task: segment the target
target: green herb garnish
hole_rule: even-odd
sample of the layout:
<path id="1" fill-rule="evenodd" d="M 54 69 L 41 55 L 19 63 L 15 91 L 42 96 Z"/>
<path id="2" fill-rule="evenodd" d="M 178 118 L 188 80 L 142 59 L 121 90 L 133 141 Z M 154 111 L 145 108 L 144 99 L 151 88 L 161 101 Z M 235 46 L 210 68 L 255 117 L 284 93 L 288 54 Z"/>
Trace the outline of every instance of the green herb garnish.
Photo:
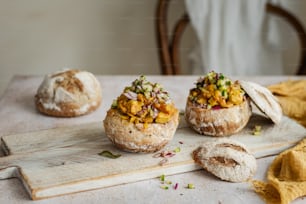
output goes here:
<path id="1" fill-rule="evenodd" d="M 165 180 L 165 175 L 163 173 L 160 177 L 160 181 L 164 182 Z"/>
<path id="2" fill-rule="evenodd" d="M 112 152 L 105 150 L 103 151 L 99 153 L 97 153 L 101 156 L 102 156 L 113 159 L 119 158 L 121 155 L 122 154 L 113 154 Z"/>
<path id="3" fill-rule="evenodd" d="M 194 184 L 189 183 L 187 186 L 188 189 L 195 189 L 195 188 Z"/>
<path id="4" fill-rule="evenodd" d="M 172 183 L 172 181 L 167 181 L 169 180 L 165 181 L 165 182 L 167 185 L 171 185 Z"/>
<path id="5" fill-rule="evenodd" d="M 260 135 L 261 133 L 261 126 L 259 125 L 255 125 L 254 129 L 253 130 L 253 135 Z"/>
<path id="6" fill-rule="evenodd" d="M 176 147 L 173 151 L 176 153 L 180 152 L 181 151 L 180 147 Z"/>
<path id="7" fill-rule="evenodd" d="M 167 190 L 170 188 L 167 186 L 161 186 L 162 189 Z"/>

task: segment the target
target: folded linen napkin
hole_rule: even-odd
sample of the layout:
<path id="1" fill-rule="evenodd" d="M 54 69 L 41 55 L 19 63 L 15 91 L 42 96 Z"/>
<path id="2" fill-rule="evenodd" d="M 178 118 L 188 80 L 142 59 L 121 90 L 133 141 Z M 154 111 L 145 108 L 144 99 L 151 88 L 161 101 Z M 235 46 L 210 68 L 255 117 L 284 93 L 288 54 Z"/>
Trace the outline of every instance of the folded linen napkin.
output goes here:
<path id="1" fill-rule="evenodd" d="M 282 108 L 284 114 L 295 120 L 301 124 L 305 127 L 306 127 L 306 80 L 289 80 L 280 83 L 268 86 L 268 89 L 277 97 Z"/>
<path id="2" fill-rule="evenodd" d="M 267 177 L 267 182 L 264 182 L 256 180 L 252 181 L 255 191 L 269 204 L 285 204 L 289 203 L 295 199 L 306 195 L 306 137 L 299 144 L 294 147 L 283 152 L 275 158 L 268 170 Z"/>
<path id="3" fill-rule="evenodd" d="M 272 163 L 267 172 L 267 182 L 253 180 L 252 183 L 256 192 L 269 204 L 285 204 L 289 203 L 295 199 L 306 195 L 306 136 L 298 145 L 279 154 Z M 304 126 L 306 127 L 306 80 L 289 80 L 280 83 L 268 86 L 268 88 L 278 99 L 284 114 L 294 119 Z"/>

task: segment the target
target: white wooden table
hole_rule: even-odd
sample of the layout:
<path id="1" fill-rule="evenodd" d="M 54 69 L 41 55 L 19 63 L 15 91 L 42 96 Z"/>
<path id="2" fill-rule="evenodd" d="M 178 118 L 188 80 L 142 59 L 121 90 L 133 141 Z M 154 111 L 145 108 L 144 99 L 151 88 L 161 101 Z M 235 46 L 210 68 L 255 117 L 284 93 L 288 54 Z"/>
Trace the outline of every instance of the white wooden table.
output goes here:
<path id="1" fill-rule="evenodd" d="M 166 176 L 167 180 L 180 184 L 176 190 L 170 188 L 167 190 L 160 188 L 161 184 L 158 178 L 84 192 L 52 198 L 34 202 L 37 203 L 245 203 L 263 203 L 260 197 L 255 194 L 248 183 L 230 183 L 221 181 L 201 170 L 170 176 Z M 76 118 L 60 118 L 47 117 L 38 113 L 35 108 L 34 103 L 34 96 L 39 85 L 44 77 L 40 76 L 15 76 L 11 81 L 7 89 L 0 99 L 0 137 L 11 134 L 27 132 L 71 125 L 101 121 L 105 118 L 106 111 L 110 106 L 113 99 L 117 97 L 125 86 L 129 85 L 137 76 L 97 76 L 102 86 L 103 101 L 101 107 L 96 111 L 88 115 Z M 185 103 L 189 88 L 192 87 L 198 76 L 147 76 L 148 80 L 161 83 L 169 93 L 179 109 L 184 109 Z M 0 180 L 0 203 L 28 203 L 32 202 L 18 179 Z M 233 79 L 243 79 L 257 82 L 263 85 L 273 84 L 284 80 L 301 78 L 306 79 L 306 77 L 276 76 L 269 76 L 259 77 L 230 77 Z M 265 173 L 274 156 L 270 156 L 262 159 L 258 159 L 258 169 L 254 178 L 262 180 L 265 178 Z M 195 184 L 195 189 L 186 189 L 185 186 L 189 183 Z M 305 199 L 301 198 L 293 202 L 296 203 L 305 203 Z"/>

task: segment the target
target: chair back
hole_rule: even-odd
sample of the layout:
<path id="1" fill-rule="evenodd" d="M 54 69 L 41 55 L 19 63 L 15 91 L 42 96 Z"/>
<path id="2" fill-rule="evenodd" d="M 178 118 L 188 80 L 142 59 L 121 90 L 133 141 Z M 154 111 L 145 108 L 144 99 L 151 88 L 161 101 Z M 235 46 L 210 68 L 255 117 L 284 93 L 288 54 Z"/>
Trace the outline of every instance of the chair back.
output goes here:
<path id="1" fill-rule="evenodd" d="M 161 72 L 164 75 L 175 75 L 182 74 L 182 71 L 180 63 L 179 50 L 180 41 L 186 27 L 189 23 L 190 20 L 188 14 L 185 12 L 175 25 L 173 31 L 169 36 L 168 29 L 167 17 L 168 13 L 168 8 L 170 4 L 170 0 L 158 0 L 156 10 L 156 16 L 155 21 L 156 25 L 156 34 L 158 46 L 159 62 L 160 62 Z M 306 75 L 306 33 L 304 28 L 300 21 L 292 14 L 283 8 L 279 6 L 267 3 L 266 7 L 266 11 L 269 13 L 280 17 L 290 24 L 295 31 L 299 39 L 300 47 L 300 57 L 297 68 L 296 75 Z"/>

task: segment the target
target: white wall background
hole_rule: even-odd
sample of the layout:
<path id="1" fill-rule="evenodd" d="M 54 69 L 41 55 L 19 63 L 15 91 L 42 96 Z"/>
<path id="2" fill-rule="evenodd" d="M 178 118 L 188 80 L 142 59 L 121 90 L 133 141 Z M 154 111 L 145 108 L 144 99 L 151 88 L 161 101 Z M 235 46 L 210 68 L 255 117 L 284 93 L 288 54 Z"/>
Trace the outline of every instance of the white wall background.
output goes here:
<path id="1" fill-rule="evenodd" d="M 35 74 L 42 75 L 67 67 L 86 69 L 96 74 L 160 74 L 154 26 L 155 9 L 157 0 L 0 0 L 0 96 L 13 74 Z M 306 24 L 306 0 L 281 0 L 282 5 L 294 13 Z M 293 32 L 288 31 L 288 45 L 284 48 L 288 54 L 286 62 L 288 66 L 296 67 L 298 44 Z M 194 36 L 189 26 L 186 36 L 184 35 L 181 55 L 184 60 L 183 64 L 184 70 L 188 69 L 187 55 L 191 48 L 194 40 Z M 171 0 L 170 23 L 185 11 L 184 0 Z"/>
<path id="2" fill-rule="evenodd" d="M 0 96 L 13 74 L 44 74 L 61 69 L 64 67 L 81 68 L 97 74 L 160 74 L 154 25 L 154 17 L 157 0 L 0 0 Z M 184 0 L 175 0 L 171 5 L 170 21 L 184 11 Z"/>

